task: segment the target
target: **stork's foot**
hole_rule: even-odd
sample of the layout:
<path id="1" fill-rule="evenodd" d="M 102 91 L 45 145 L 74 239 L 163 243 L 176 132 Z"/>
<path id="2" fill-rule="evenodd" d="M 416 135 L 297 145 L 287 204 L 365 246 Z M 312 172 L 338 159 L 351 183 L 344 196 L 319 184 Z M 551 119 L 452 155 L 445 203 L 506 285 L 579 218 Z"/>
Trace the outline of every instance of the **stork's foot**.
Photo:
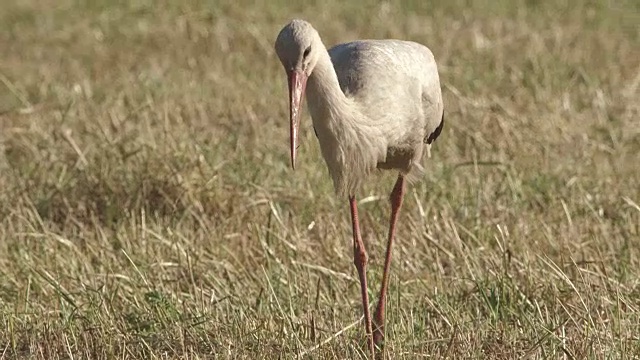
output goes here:
<path id="1" fill-rule="evenodd" d="M 380 308 L 379 306 L 375 313 L 372 323 L 373 331 L 373 339 L 375 347 L 379 349 L 379 350 L 383 350 L 384 348 L 385 335 L 384 314 L 380 312 Z"/>
<path id="2" fill-rule="evenodd" d="M 377 327 L 374 323 L 374 328 L 373 339 L 375 347 L 379 349 L 384 349 L 384 342 L 385 338 L 384 333 L 384 326 Z"/>
<path id="3" fill-rule="evenodd" d="M 384 359 L 384 352 L 382 347 L 374 344 L 373 346 L 374 350 L 374 353 L 371 353 L 371 342 L 373 337 L 366 337 L 359 342 L 359 348 L 362 352 L 362 354 L 366 356 L 365 359 L 369 359 L 376 360 Z"/>

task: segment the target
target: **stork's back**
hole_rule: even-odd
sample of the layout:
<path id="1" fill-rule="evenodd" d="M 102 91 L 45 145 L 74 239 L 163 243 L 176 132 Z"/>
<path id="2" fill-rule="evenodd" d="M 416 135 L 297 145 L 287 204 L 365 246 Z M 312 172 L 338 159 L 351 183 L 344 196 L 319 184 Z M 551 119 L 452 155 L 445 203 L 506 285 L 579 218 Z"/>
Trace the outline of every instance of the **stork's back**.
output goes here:
<path id="1" fill-rule="evenodd" d="M 442 101 L 439 78 L 436 63 L 432 52 L 426 47 L 415 42 L 398 40 L 360 40 L 334 46 L 329 51 L 341 88 L 345 94 L 359 104 L 361 109 L 373 122 L 394 123 L 403 129 L 410 131 L 422 126 L 427 136 L 434 131 L 440 123 L 442 115 Z"/>

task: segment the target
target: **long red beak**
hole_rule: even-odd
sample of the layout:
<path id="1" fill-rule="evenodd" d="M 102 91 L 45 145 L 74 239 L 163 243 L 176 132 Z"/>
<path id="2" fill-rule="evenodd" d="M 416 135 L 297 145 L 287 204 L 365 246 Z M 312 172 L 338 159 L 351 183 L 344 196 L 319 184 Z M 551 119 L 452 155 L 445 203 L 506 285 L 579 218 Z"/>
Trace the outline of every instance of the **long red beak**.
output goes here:
<path id="1" fill-rule="evenodd" d="M 298 140 L 298 134 L 300 115 L 300 106 L 304 97 L 304 93 L 306 88 L 307 77 L 306 73 L 293 70 L 287 72 L 289 89 L 290 111 L 290 142 L 291 160 L 292 168 L 295 169 L 296 152 Z"/>

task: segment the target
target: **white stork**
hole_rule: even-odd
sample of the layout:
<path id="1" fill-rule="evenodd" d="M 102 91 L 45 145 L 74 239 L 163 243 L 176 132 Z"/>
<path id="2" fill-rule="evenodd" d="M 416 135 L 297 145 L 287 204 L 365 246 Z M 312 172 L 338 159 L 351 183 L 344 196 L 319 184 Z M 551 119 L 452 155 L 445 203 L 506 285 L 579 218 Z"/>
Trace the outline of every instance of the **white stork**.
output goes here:
<path id="1" fill-rule="evenodd" d="M 398 213 L 401 206 L 405 188 L 405 178 L 410 182 L 419 178 L 424 170 L 420 163 L 422 154 L 441 133 L 444 123 L 444 109 L 437 66 L 432 53 L 428 48 L 418 43 L 398 40 L 362 40 L 336 45 L 327 51 L 317 31 L 307 21 L 295 19 L 288 23 L 280 32 L 275 43 L 275 49 L 288 77 L 290 108 L 290 146 L 292 166 L 295 170 L 297 142 L 301 103 L 306 90 L 308 106 L 322 153 L 332 179 L 336 193 L 349 198 L 353 229 L 354 263 L 359 275 L 368 347 L 375 358 L 375 345 L 383 346 L 384 334 L 385 301 L 388 285 L 391 254 Z M 369 307 L 366 276 L 367 254 L 360 232 L 355 196 L 365 178 L 376 168 L 398 170 L 399 175 L 390 196 L 391 216 L 383 275 L 379 299 L 372 323 Z"/>

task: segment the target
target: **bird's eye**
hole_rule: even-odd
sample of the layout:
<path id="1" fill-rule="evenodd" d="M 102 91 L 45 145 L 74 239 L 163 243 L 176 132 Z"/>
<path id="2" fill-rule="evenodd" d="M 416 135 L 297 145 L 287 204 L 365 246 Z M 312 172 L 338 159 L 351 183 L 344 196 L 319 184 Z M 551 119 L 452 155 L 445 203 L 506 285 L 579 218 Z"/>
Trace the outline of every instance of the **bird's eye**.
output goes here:
<path id="1" fill-rule="evenodd" d="M 303 55 L 304 59 L 305 58 L 309 55 L 311 48 L 311 46 L 309 46 L 304 50 Z"/>

